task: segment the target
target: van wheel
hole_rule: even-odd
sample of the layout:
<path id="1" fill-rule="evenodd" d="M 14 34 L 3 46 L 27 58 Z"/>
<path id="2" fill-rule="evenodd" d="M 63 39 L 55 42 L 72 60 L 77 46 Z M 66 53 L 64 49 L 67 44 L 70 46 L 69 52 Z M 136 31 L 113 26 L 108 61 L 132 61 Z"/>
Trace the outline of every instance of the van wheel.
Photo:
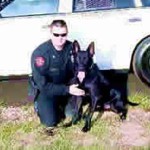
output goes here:
<path id="1" fill-rule="evenodd" d="M 143 82 L 147 85 L 150 86 L 150 37 L 147 37 L 149 38 L 144 39 L 137 47 L 133 56 L 133 60 L 132 63 L 134 74 Z"/>

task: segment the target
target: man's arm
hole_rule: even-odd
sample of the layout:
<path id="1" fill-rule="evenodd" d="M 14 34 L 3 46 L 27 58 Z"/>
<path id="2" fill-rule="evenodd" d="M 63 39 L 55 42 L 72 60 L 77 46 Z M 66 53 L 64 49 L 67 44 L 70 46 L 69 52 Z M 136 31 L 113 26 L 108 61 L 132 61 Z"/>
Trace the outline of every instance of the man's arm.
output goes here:
<path id="1" fill-rule="evenodd" d="M 85 92 L 77 87 L 79 86 L 74 84 L 69 86 L 68 86 L 64 84 L 54 84 L 54 83 L 47 80 L 46 76 L 46 72 L 45 71 L 49 68 L 48 61 L 49 63 L 48 58 L 44 57 L 46 56 L 41 54 L 35 53 L 37 54 L 33 54 L 31 59 L 31 63 L 33 79 L 36 84 L 39 91 L 44 93 L 49 96 L 60 95 L 65 95 L 69 94 L 79 96 L 85 95 Z"/>
<path id="2" fill-rule="evenodd" d="M 34 81 L 37 85 L 38 88 L 40 92 L 44 92 L 45 94 L 49 96 L 60 95 L 67 95 L 67 94 L 69 91 L 69 87 L 63 84 L 55 84 L 52 82 L 48 82 L 47 78 L 46 77 L 46 72 L 49 66 L 49 61 L 47 57 L 38 50 L 36 50 L 33 54 L 31 60 L 32 73 Z"/>

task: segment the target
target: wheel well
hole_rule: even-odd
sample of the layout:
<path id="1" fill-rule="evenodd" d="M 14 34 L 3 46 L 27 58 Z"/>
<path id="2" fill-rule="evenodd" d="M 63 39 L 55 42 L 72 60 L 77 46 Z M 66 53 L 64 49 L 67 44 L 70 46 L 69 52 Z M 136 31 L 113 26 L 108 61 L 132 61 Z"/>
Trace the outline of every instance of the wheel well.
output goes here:
<path id="1" fill-rule="evenodd" d="M 138 42 L 135 47 L 132 54 L 131 58 L 129 71 L 130 73 L 134 73 L 133 69 L 133 65 L 132 64 L 134 55 L 136 50 L 140 43 L 146 39 L 146 38 L 150 37 L 150 35 L 149 35 L 145 37 Z"/>

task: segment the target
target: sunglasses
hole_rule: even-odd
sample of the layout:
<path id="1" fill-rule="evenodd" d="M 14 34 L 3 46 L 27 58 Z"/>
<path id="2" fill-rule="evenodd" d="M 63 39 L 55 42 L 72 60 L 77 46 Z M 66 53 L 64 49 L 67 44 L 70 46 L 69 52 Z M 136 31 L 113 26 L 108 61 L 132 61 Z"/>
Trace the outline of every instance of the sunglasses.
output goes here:
<path id="1" fill-rule="evenodd" d="M 67 33 L 60 34 L 54 33 L 52 34 L 56 37 L 60 37 L 59 36 L 63 37 L 67 36 Z"/>

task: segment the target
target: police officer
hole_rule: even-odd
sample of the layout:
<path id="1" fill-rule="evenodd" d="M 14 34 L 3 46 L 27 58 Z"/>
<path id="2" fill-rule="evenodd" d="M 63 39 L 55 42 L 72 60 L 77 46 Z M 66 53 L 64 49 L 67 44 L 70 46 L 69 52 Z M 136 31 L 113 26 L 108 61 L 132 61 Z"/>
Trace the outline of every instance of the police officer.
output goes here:
<path id="1" fill-rule="evenodd" d="M 67 85 L 68 82 L 72 76 L 72 69 L 71 54 L 72 44 L 71 42 L 67 40 L 68 29 L 67 28 L 66 22 L 63 20 L 54 20 L 49 27 L 50 29 L 51 37 L 52 38 L 47 41 L 43 43 L 35 49 L 32 55 L 31 59 L 31 63 L 32 73 L 33 79 L 37 86 L 39 91 L 38 95 L 35 101 L 36 106 L 38 115 L 42 124 L 43 124 L 47 127 L 53 127 L 57 125 L 61 118 L 67 101 L 67 95 L 72 94 L 70 95 L 75 95 L 80 96 L 85 94 L 85 92 L 77 87 L 79 85 Z"/>

